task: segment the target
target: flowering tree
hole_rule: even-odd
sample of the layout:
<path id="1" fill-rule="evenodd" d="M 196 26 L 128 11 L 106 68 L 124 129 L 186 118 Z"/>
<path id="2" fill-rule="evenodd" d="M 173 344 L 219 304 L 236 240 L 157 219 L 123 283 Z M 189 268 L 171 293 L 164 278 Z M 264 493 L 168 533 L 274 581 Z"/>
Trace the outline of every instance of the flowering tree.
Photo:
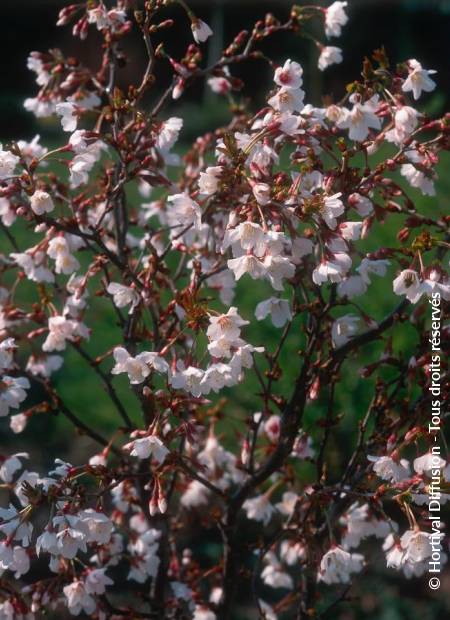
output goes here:
<path id="1" fill-rule="evenodd" d="M 0 469 L 6 500 L 0 511 L 1 618 L 35 618 L 55 608 L 94 618 L 191 618 L 203 620 L 236 618 L 238 583 L 246 584 L 256 618 L 322 618 L 346 597 L 351 581 L 372 568 L 359 548 L 365 538 L 374 537 L 388 567 L 409 577 L 422 575 L 442 541 L 441 526 L 428 520 L 426 504 L 430 488 L 450 479 L 450 465 L 436 451 L 441 434 L 440 406 L 446 403 L 446 369 L 439 327 L 450 289 L 442 264 L 448 245 L 448 219 L 437 212 L 421 213 L 414 203 L 420 193 L 433 197 L 439 153 L 450 148 L 449 117 L 432 120 L 412 105 L 435 86 L 431 72 L 412 59 L 392 67 L 383 49 L 364 61 L 362 73 L 339 102 L 319 108 L 305 102 L 301 65 L 291 59 L 277 67 L 260 49 L 261 42 L 278 32 L 308 36 L 319 49 L 318 69 L 343 60 L 340 48 L 321 44 L 307 32 L 310 19 L 323 23 L 326 37 L 338 37 L 347 21 L 344 1 L 326 8 L 295 5 L 283 23 L 270 14 L 236 37 L 211 67 L 202 63 L 202 45 L 213 32 L 182 0 L 86 1 L 62 9 L 58 25 L 73 25 L 73 34 L 84 41 L 95 29 L 102 35 L 99 56 L 89 68 L 58 50 L 30 55 L 28 65 L 36 74 L 39 93 L 24 103 L 38 118 L 58 114 L 65 134 L 59 147 L 49 152 L 38 140 L 13 142 L 0 150 L 2 249 L 0 298 L 0 412 L 18 434 L 38 415 L 63 415 L 99 449 L 75 466 L 58 458 L 50 473 L 29 470 L 28 453 L 4 455 Z M 184 120 L 164 114 L 168 103 L 181 97 L 194 81 L 206 79 L 213 92 L 230 99 L 230 124 L 198 138 L 182 157 L 173 150 Z M 73 411 L 59 394 L 54 377 L 71 377 L 64 353 L 73 348 L 104 384 L 118 428 L 109 437 L 91 421 L 93 411 Z M 360 379 L 373 387 L 369 408 L 361 413 L 350 453 L 336 470 L 330 460 L 330 444 L 348 419 L 334 407 L 350 361 L 365 355 Z M 275 82 L 261 111 L 236 104 L 234 97 L 243 84 L 232 75 L 234 66 L 246 62 L 268 62 Z M 139 84 L 117 85 L 118 69 L 126 62 L 120 44 L 136 28 L 142 35 L 149 63 Z M 206 567 L 186 543 L 185 530 L 193 518 L 216 530 L 222 542 L 219 563 Z M 222 397 L 255 374 L 260 407 L 228 426 Z M 172 58 L 164 48 L 164 33 L 175 26 L 165 7 L 177 4 L 180 23 L 190 20 L 194 40 L 181 60 Z M 116 347 L 102 351 L 95 307 L 108 302 L 116 314 Z M 392 311 L 377 321 L 363 309 L 366 297 L 376 316 L 377 298 L 371 290 L 378 278 Z M 398 233 L 391 246 L 363 250 L 386 222 Z M 239 282 L 262 281 L 250 312 L 240 304 Z M 125 374 L 136 401 L 124 400 L 116 385 L 116 375 Z M 280 331 L 276 349 L 267 348 L 263 332 L 269 321 Z M 256 535 L 251 545 L 242 544 L 239 526 L 250 520 Z M 163 66 L 172 79 L 166 90 L 158 88 L 154 67 Z M 407 324 L 411 352 L 395 345 L 395 334 Z M 259 341 L 246 341 L 247 324 L 261 320 Z M 292 341 L 298 353 L 282 368 L 283 348 Z M 305 419 L 319 397 L 326 401 L 308 428 Z M 281 392 L 278 381 L 288 371 L 293 378 L 289 394 Z"/>

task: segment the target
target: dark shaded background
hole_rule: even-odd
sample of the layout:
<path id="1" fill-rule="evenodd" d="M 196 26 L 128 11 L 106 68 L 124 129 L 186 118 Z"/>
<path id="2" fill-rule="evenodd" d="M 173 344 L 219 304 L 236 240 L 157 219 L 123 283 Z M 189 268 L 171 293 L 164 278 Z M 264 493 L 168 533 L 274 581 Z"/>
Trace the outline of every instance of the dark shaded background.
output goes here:
<path id="1" fill-rule="evenodd" d="M 303 39 L 284 35 L 275 36 L 264 49 L 280 61 L 290 56 L 304 64 L 307 100 L 319 104 L 323 93 L 340 98 L 346 83 L 358 77 L 363 56 L 384 44 L 392 61 L 396 62 L 411 58 L 419 58 L 426 68 L 438 69 L 439 93 L 429 98 L 428 107 L 431 113 L 440 113 L 448 101 L 450 90 L 450 0 L 349 0 L 350 23 L 344 28 L 344 37 L 331 39 L 329 44 L 342 46 L 344 53 L 344 63 L 338 68 L 333 66 L 323 74 L 317 71 L 317 51 L 312 43 Z M 31 50 L 45 51 L 51 47 L 59 47 L 92 65 L 98 62 L 95 35 L 90 35 L 87 41 L 81 42 L 71 36 L 70 27 L 59 28 L 55 26 L 57 11 L 74 0 L 1 0 L 0 38 L 2 86 L 0 96 L 0 140 L 31 137 L 38 131 L 45 137 L 52 134 L 55 121 L 37 123 L 31 114 L 23 109 L 23 99 L 36 93 L 34 75 L 25 68 L 28 54 Z M 190 4 L 198 14 L 212 25 L 216 36 L 211 39 L 206 53 L 210 62 L 219 56 L 222 42 L 228 44 L 236 33 L 269 11 L 283 20 L 287 15 L 292 0 L 192 0 Z M 270 69 L 262 62 L 243 65 L 233 70 L 233 74 L 243 77 L 248 85 L 243 94 L 262 98 L 271 79 Z M 177 16 L 182 22 L 170 31 L 167 49 L 175 57 L 180 57 L 191 38 L 187 19 L 179 7 L 167 9 L 167 16 Z M 145 58 L 142 42 L 136 32 L 136 37 L 128 42 L 126 51 L 130 59 L 129 65 L 121 71 L 123 82 L 139 78 Z M 207 129 L 220 119 L 220 104 L 206 115 L 191 112 L 186 139 L 200 130 Z M 190 90 L 186 100 L 194 102 L 205 95 L 204 87 L 200 84 Z M 162 66 L 161 83 L 168 79 L 166 67 Z M 325 42 L 321 29 L 316 28 L 317 36 Z"/>

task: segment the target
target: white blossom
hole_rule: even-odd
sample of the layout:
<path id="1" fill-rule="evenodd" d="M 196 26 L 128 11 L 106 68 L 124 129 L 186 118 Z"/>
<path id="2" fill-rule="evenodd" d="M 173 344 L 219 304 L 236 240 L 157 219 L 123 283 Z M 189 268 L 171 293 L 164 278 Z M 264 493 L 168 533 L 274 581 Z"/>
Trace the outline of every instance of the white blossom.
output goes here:
<path id="1" fill-rule="evenodd" d="M 14 353 L 17 348 L 14 338 L 6 338 L 0 342 L 0 371 L 6 370 L 12 367 L 13 363 L 13 359 Z"/>
<path id="2" fill-rule="evenodd" d="M 303 90 L 299 89 L 294 90 L 286 87 L 281 87 L 268 101 L 269 105 L 273 107 L 277 111 L 282 113 L 289 112 L 287 113 L 301 112 L 304 106 L 304 98 L 305 94 Z"/>
<path id="3" fill-rule="evenodd" d="M 17 377 L 3 376 L 0 382 L 0 417 L 6 416 L 11 408 L 18 408 L 22 402 L 26 399 L 27 395 L 26 390 L 30 388 L 30 381 L 25 377 Z"/>
<path id="4" fill-rule="evenodd" d="M 358 268 L 356 269 L 366 284 L 370 284 L 370 273 L 381 277 L 385 276 L 390 263 L 388 260 L 380 259 L 376 260 L 372 260 L 367 258 L 363 258 Z"/>
<path id="5" fill-rule="evenodd" d="M 80 580 L 77 580 L 63 587 L 63 592 L 67 600 L 68 608 L 72 615 L 79 615 L 82 611 L 86 614 L 90 615 L 94 612 L 96 605 L 94 598 L 90 594 L 87 589 L 85 583 Z"/>
<path id="6" fill-rule="evenodd" d="M 260 321 L 264 319 L 269 315 L 270 315 L 273 325 L 279 328 L 284 326 L 288 322 L 292 320 L 292 315 L 288 300 L 272 297 L 259 303 L 255 310 L 255 317 Z"/>
<path id="7" fill-rule="evenodd" d="M 412 92 L 415 100 L 419 98 L 422 92 L 431 92 L 436 86 L 435 82 L 429 77 L 437 72 L 436 71 L 423 69 L 422 65 L 416 59 L 410 59 L 408 62 L 409 74 L 402 86 L 403 92 Z"/>
<path id="8" fill-rule="evenodd" d="M 407 299 L 413 303 L 416 303 L 420 298 L 423 291 L 418 273 L 411 269 L 405 269 L 393 280 L 393 290 L 396 295 L 405 295 Z"/>
<path id="9" fill-rule="evenodd" d="M 264 264 L 266 271 L 266 275 L 274 289 L 278 291 L 282 291 L 284 287 L 284 280 L 294 277 L 295 271 L 295 266 L 288 257 L 276 255 L 270 255 L 270 254 L 265 257 Z"/>
<path id="10" fill-rule="evenodd" d="M 265 276 L 267 273 L 265 266 L 256 256 L 249 254 L 240 257 L 228 260 L 227 263 L 228 268 L 234 273 L 236 280 L 239 280 L 244 274 L 248 273 L 252 279 L 259 279 Z"/>
<path id="11" fill-rule="evenodd" d="M 424 474 L 430 475 L 431 470 L 442 469 L 446 466 L 446 461 L 437 454 L 433 454 L 432 452 L 428 452 L 422 456 L 417 458 L 413 462 L 413 467 L 415 472 L 421 475 Z"/>
<path id="12" fill-rule="evenodd" d="M 338 127 L 349 130 L 349 138 L 362 143 L 368 136 L 370 128 L 378 130 L 381 128 L 381 119 L 375 114 L 378 103 L 378 99 L 376 95 L 364 103 L 354 100 L 354 104 L 352 110 L 348 111 L 338 123 Z"/>
<path id="13" fill-rule="evenodd" d="M 88 574 L 85 580 L 85 588 L 87 593 L 93 595 L 100 595 L 104 594 L 107 586 L 114 584 L 113 580 L 105 574 L 105 568 L 99 568 L 97 569 L 89 570 Z"/>
<path id="14" fill-rule="evenodd" d="M 0 477 L 4 482 L 9 483 L 13 480 L 15 473 L 19 471 L 23 467 L 22 463 L 20 459 L 28 459 L 29 457 L 28 453 L 17 453 L 5 458 L 2 461 L 0 465 Z"/>
<path id="15" fill-rule="evenodd" d="M 339 348 L 345 344 L 358 332 L 359 324 L 359 317 L 349 314 L 334 321 L 332 327 L 332 340 L 334 348 Z"/>
<path id="16" fill-rule="evenodd" d="M 11 227 L 16 220 L 16 212 L 11 203 L 7 198 L 0 197 L 0 219 L 4 226 L 8 228 Z"/>
<path id="17" fill-rule="evenodd" d="M 208 504 L 210 492 L 208 488 L 201 483 L 193 479 L 189 484 L 187 488 L 184 492 L 181 497 L 181 503 L 184 507 L 189 509 Z"/>
<path id="18" fill-rule="evenodd" d="M 54 275 L 45 265 L 46 256 L 44 252 L 32 248 L 26 252 L 20 253 L 11 253 L 10 256 L 23 270 L 28 279 L 37 282 L 47 282 L 52 283 L 54 280 Z"/>
<path id="19" fill-rule="evenodd" d="M 328 37 L 338 37 L 341 35 L 342 27 L 346 25 L 348 21 L 348 17 L 345 12 L 348 3 L 345 1 L 334 1 L 325 11 L 325 32 Z"/>
<path id="20" fill-rule="evenodd" d="M 296 90 L 302 86 L 303 80 L 302 78 L 303 70 L 300 64 L 294 61 L 287 59 L 282 67 L 278 67 L 275 71 L 274 80 L 277 85 L 281 87 Z"/>
<path id="21" fill-rule="evenodd" d="M 260 182 L 253 185 L 252 190 L 257 202 L 262 206 L 266 205 L 270 202 L 271 198 L 271 189 L 269 185 L 265 183 Z"/>
<path id="22" fill-rule="evenodd" d="M 408 150 L 405 154 L 411 163 L 403 163 L 400 169 L 401 174 L 406 178 L 409 184 L 413 187 L 421 190 L 422 194 L 430 196 L 434 196 L 436 192 L 434 184 L 436 173 L 430 170 L 427 158 L 419 153 L 415 150 Z M 414 164 L 425 167 L 426 171 L 417 167 Z"/>
<path id="23" fill-rule="evenodd" d="M 300 562 L 306 558 L 307 554 L 307 550 L 305 546 L 298 542 L 288 540 L 284 540 L 280 546 L 280 557 L 287 565 L 292 566 Z"/>
<path id="24" fill-rule="evenodd" d="M 207 80 L 207 82 L 212 91 L 217 94 L 222 94 L 222 95 L 226 94 L 231 91 L 232 86 L 229 80 L 225 77 L 212 77 Z"/>
<path id="25" fill-rule="evenodd" d="M 241 329 L 241 327 L 249 324 L 249 321 L 245 320 L 239 315 L 236 307 L 230 307 L 226 314 L 224 314 L 217 316 L 209 316 L 209 326 L 207 330 L 207 335 L 210 340 L 218 340 L 223 337 L 229 341 L 233 341 L 239 338 Z"/>
<path id="26" fill-rule="evenodd" d="M 374 536 L 378 538 L 384 538 L 391 532 L 390 527 L 388 522 L 376 518 L 370 514 L 370 509 L 368 504 L 359 505 L 355 502 L 349 509 L 340 521 L 345 526 L 346 530 L 342 540 L 342 546 L 347 549 L 352 548 L 357 548 L 362 540 L 370 536 Z"/>
<path id="27" fill-rule="evenodd" d="M 202 43 L 206 41 L 211 35 L 212 37 L 213 32 L 209 26 L 203 21 L 199 19 L 194 19 L 191 24 L 191 27 L 194 38 L 197 43 Z"/>
<path id="28" fill-rule="evenodd" d="M 282 497 L 282 501 L 277 503 L 276 507 L 279 512 L 289 517 L 291 516 L 299 500 L 299 496 L 296 493 L 289 491 L 283 493 Z"/>
<path id="29" fill-rule="evenodd" d="M 321 52 L 318 61 L 318 68 L 322 71 L 328 67 L 334 64 L 340 64 L 343 59 L 342 51 L 339 47 L 331 46 L 326 46 L 321 49 Z"/>
<path id="30" fill-rule="evenodd" d="M 183 126 L 183 119 L 176 117 L 172 117 L 163 122 L 158 134 L 156 143 L 158 148 L 164 153 L 168 153 L 177 141 L 181 130 Z"/>
<path id="31" fill-rule="evenodd" d="M 15 168 L 18 163 L 20 158 L 16 155 L 14 155 L 8 150 L 4 150 L 0 143 L 0 181 L 12 176 Z"/>
<path id="32" fill-rule="evenodd" d="M 62 367 L 64 360 L 63 356 L 55 355 L 43 355 L 41 356 L 31 355 L 27 363 L 26 370 L 37 376 L 48 378 Z"/>
<path id="33" fill-rule="evenodd" d="M 48 352 L 55 351 L 61 351 L 65 349 L 67 341 L 73 341 L 80 337 L 85 339 L 89 338 L 89 329 L 82 323 L 72 319 L 68 319 L 63 316 L 54 316 L 49 318 L 48 323 L 49 333 L 42 347 L 43 351 Z"/>
<path id="34" fill-rule="evenodd" d="M 267 436 L 272 443 L 277 443 L 280 435 L 280 417 L 277 415 L 272 415 L 264 422 L 264 431 Z"/>
<path id="35" fill-rule="evenodd" d="M 330 196 L 326 196 L 323 202 L 323 206 L 321 211 L 321 215 L 329 227 L 329 228 L 334 229 L 336 228 L 337 224 L 336 218 L 343 214 L 345 210 L 345 208 L 340 198 L 342 193 L 337 193 Z"/>
<path id="36" fill-rule="evenodd" d="M 160 373 L 167 373 L 169 368 L 167 362 L 155 352 L 143 352 L 133 357 L 129 354 L 127 350 L 122 347 L 116 347 L 113 352 L 113 355 L 116 363 L 114 367 L 111 371 L 112 374 L 116 374 L 127 373 L 131 384 L 141 384 L 149 375 L 153 369 Z"/>
<path id="37" fill-rule="evenodd" d="M 292 578 L 283 568 L 277 557 L 273 552 L 270 552 L 265 555 L 264 560 L 266 564 L 261 573 L 261 578 L 266 585 L 274 588 L 293 589 L 294 583 Z"/>
<path id="38" fill-rule="evenodd" d="M 31 208 L 35 214 L 40 215 L 51 212 L 54 208 L 54 204 L 52 199 L 50 195 L 46 192 L 41 190 L 36 190 L 30 198 L 30 202 Z"/>
<path id="39" fill-rule="evenodd" d="M 107 292 L 113 296 L 113 300 L 116 307 L 121 308 L 125 307 L 130 305 L 132 310 L 139 303 L 140 297 L 138 293 L 134 288 L 123 285 L 119 283 L 113 282 L 108 283 Z"/>
<path id="40" fill-rule="evenodd" d="M 349 203 L 353 206 L 360 216 L 365 217 L 369 215 L 373 212 L 373 204 L 371 200 L 365 196 L 357 193 L 352 193 L 349 197 Z"/>
<path id="41" fill-rule="evenodd" d="M 64 131 L 69 132 L 74 132 L 77 128 L 77 124 L 78 120 L 77 115 L 78 107 L 70 102 L 65 102 L 63 103 L 58 103 L 56 106 L 56 112 L 61 118 L 61 124 Z"/>
<path id="42" fill-rule="evenodd" d="M 28 422 L 28 416 L 22 413 L 17 414 L 10 416 L 10 427 L 13 433 L 17 434 L 21 433 L 25 429 Z"/>
<path id="43" fill-rule="evenodd" d="M 114 9 L 107 11 L 103 4 L 92 9 L 88 10 L 88 22 L 96 25 L 98 31 L 106 29 L 110 29 L 114 32 L 118 30 L 125 22 L 126 18 L 126 14 L 123 10 Z"/>
<path id="44" fill-rule="evenodd" d="M 212 612 L 209 608 L 198 605 L 196 605 L 194 611 L 194 613 L 192 619 L 195 620 L 216 620 L 216 614 Z"/>
<path id="45" fill-rule="evenodd" d="M 242 504 L 248 519 L 259 521 L 266 525 L 268 524 L 272 516 L 276 510 L 273 504 L 271 503 L 270 498 L 266 493 L 247 500 Z"/>
<path id="46" fill-rule="evenodd" d="M 364 278 L 360 275 L 354 275 L 346 278 L 339 282 L 337 289 L 337 292 L 340 297 L 347 297 L 350 299 L 363 295 L 367 290 L 368 285 Z"/>
<path id="47" fill-rule="evenodd" d="M 340 583 L 349 583 L 351 574 L 361 572 L 364 565 L 364 557 L 360 554 L 350 553 L 338 546 L 334 546 L 322 557 L 318 574 L 318 581 L 322 581 L 328 585 Z"/>
<path id="48" fill-rule="evenodd" d="M 375 472 L 380 478 L 393 482 L 399 482 L 403 480 L 408 479 L 410 475 L 409 464 L 405 459 L 398 459 L 394 460 L 393 458 L 386 456 L 377 457 L 373 456 L 368 456 L 368 459 L 374 463 L 373 468 Z"/>
<path id="49" fill-rule="evenodd" d="M 256 255 L 260 256 L 264 253 L 266 242 L 266 236 L 263 230 L 259 224 L 248 221 L 239 224 L 236 228 L 228 228 L 225 233 L 222 247 L 222 251 L 226 250 L 230 245 L 239 244 L 242 249 L 247 251 L 252 250 Z"/>
<path id="50" fill-rule="evenodd" d="M 196 367 L 190 366 L 186 368 L 180 366 L 170 377 L 169 381 L 174 389 L 182 389 L 188 391 L 195 397 L 199 397 L 202 392 L 202 388 L 201 383 L 204 376 L 204 371 Z"/>
<path id="51" fill-rule="evenodd" d="M 84 531 L 86 534 L 86 541 L 89 543 L 94 542 L 101 545 L 109 544 L 113 529 L 113 524 L 107 515 L 89 508 L 81 511 L 78 515 Z"/>
<path id="52" fill-rule="evenodd" d="M 179 225 L 185 227 L 190 226 L 194 226 L 195 229 L 199 230 L 201 226 L 201 210 L 198 204 L 185 194 L 178 194 L 169 196 L 168 200 L 171 204 L 169 212 L 170 218 Z"/>
<path id="53" fill-rule="evenodd" d="M 205 172 L 201 172 L 198 183 L 200 192 L 205 195 L 212 195 L 217 192 L 219 185 L 219 181 L 222 170 L 222 166 L 214 166 L 212 167 L 207 167 Z"/>
<path id="54" fill-rule="evenodd" d="M 146 459 L 152 457 L 156 460 L 158 464 L 162 464 L 169 453 L 169 451 L 163 443 L 160 438 L 153 434 L 144 437 L 136 439 L 125 445 L 124 449 L 129 450 L 131 455 L 142 459 Z"/>
<path id="55" fill-rule="evenodd" d="M 386 133 L 386 139 L 391 142 L 393 142 L 400 146 L 406 141 L 418 125 L 419 112 L 410 106 L 401 106 L 395 111 L 394 118 L 394 128 Z"/>
<path id="56" fill-rule="evenodd" d="M 320 285 L 328 281 L 337 283 L 341 282 L 351 266 L 351 259 L 347 254 L 339 253 L 340 254 L 335 254 L 332 260 L 323 260 L 313 271 L 312 276 L 313 282 Z"/>
<path id="57" fill-rule="evenodd" d="M 78 261 L 71 253 L 70 245 L 67 238 L 63 236 L 56 236 L 51 239 L 48 244 L 47 255 L 51 258 L 55 260 L 55 269 L 56 273 L 62 273 L 67 275 L 71 274 L 81 266 Z"/>

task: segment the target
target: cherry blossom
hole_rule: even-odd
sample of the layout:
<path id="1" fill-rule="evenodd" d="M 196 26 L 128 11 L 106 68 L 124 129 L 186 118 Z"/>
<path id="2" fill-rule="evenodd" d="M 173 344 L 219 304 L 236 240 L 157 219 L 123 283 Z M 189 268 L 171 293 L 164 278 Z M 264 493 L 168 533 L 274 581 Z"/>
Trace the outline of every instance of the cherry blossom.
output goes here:
<path id="1" fill-rule="evenodd" d="M 334 1 L 325 11 L 325 32 L 328 37 L 337 37 L 341 35 L 342 27 L 346 25 L 348 21 L 348 17 L 345 12 L 348 2 Z"/>
<path id="2" fill-rule="evenodd" d="M 138 384 L 143 382 L 150 374 L 153 369 L 161 373 L 166 373 L 168 370 L 167 362 L 155 352 L 143 352 L 133 357 L 122 347 L 116 347 L 113 352 L 116 363 L 114 367 L 111 371 L 112 374 L 116 374 L 127 373 L 131 384 Z"/>
<path id="3" fill-rule="evenodd" d="M 359 326 L 359 319 L 357 316 L 348 314 L 338 319 L 333 323 L 332 330 L 332 339 L 334 347 L 339 347 L 345 344 L 357 333 Z"/>
<path id="4" fill-rule="evenodd" d="M 11 408 L 17 409 L 22 402 L 26 399 L 27 395 L 26 390 L 30 388 L 30 383 L 28 379 L 24 377 L 12 377 L 4 375 L 0 383 L 0 417 L 6 416 Z"/>
<path id="5" fill-rule="evenodd" d="M 206 41 L 213 33 L 210 27 L 203 21 L 199 19 L 192 20 L 191 26 L 194 39 L 198 43 L 202 43 Z"/>
<path id="6" fill-rule="evenodd" d="M 145 460 L 151 456 L 160 464 L 164 461 L 169 451 L 164 445 L 162 441 L 155 435 L 152 434 L 146 437 L 139 438 L 134 440 L 130 443 L 125 445 L 123 448 L 129 450 L 131 455 Z"/>
<path id="7" fill-rule="evenodd" d="M 328 585 L 338 583 L 349 583 L 351 574 L 360 572 L 364 565 L 364 557 L 360 554 L 349 553 L 340 547 L 336 546 L 328 551 L 322 558 L 320 563 L 320 567 L 317 580 L 322 581 Z"/>
<path id="8" fill-rule="evenodd" d="M 136 290 L 130 287 L 125 286 L 119 283 L 112 282 L 108 283 L 107 292 L 113 296 L 114 303 L 118 308 L 122 308 L 130 305 L 132 310 L 134 306 L 138 304 L 140 300 L 139 295 Z"/>
<path id="9" fill-rule="evenodd" d="M 303 81 L 302 77 L 303 73 L 303 70 L 300 64 L 289 59 L 284 63 L 283 67 L 278 67 L 275 72 L 274 80 L 277 85 L 284 88 L 289 88 L 295 90 L 301 88 Z"/>
<path id="10" fill-rule="evenodd" d="M 54 205 L 52 198 L 47 192 L 40 190 L 36 190 L 30 198 L 30 204 L 33 212 L 39 215 L 53 211 Z"/>
<path id="11" fill-rule="evenodd" d="M 268 552 L 264 558 L 266 565 L 261 573 L 261 578 L 265 584 L 273 588 L 293 589 L 293 581 L 291 576 L 284 571 L 276 556 L 273 552 Z"/>
<path id="12" fill-rule="evenodd" d="M 15 473 L 21 469 L 23 465 L 20 459 L 28 459 L 29 457 L 28 453 L 18 453 L 3 459 L 0 466 L 0 477 L 3 481 L 8 483 L 12 482 Z"/>
<path id="13" fill-rule="evenodd" d="M 67 341 L 73 341 L 79 337 L 87 339 L 89 336 L 89 330 L 84 324 L 72 319 L 68 319 L 63 316 L 56 316 L 48 318 L 48 325 L 49 333 L 42 346 L 42 350 L 46 352 L 59 351 L 65 350 Z"/>
<path id="14" fill-rule="evenodd" d="M 0 181 L 12 176 L 15 168 L 19 161 L 19 157 L 13 154 L 8 150 L 4 150 L 0 143 Z"/>
<path id="15" fill-rule="evenodd" d="M 399 482 L 408 478 L 410 474 L 410 469 L 408 461 L 405 459 L 396 459 L 386 456 L 374 457 L 369 455 L 368 459 L 374 463 L 373 468 L 377 475 L 383 479 L 395 482 Z"/>
<path id="16" fill-rule="evenodd" d="M 338 47 L 332 46 L 326 46 L 321 49 L 321 51 L 318 62 L 318 68 L 322 71 L 328 67 L 334 64 L 339 64 L 342 62 L 343 58 L 342 50 Z"/>
<path id="17" fill-rule="evenodd" d="M 413 303 L 416 303 L 420 298 L 423 291 L 418 273 L 411 269 L 405 269 L 393 280 L 393 289 L 395 294 L 400 295 L 406 295 L 407 299 Z"/>
<path id="18" fill-rule="evenodd" d="M 355 97 L 351 96 L 350 100 L 353 104 L 353 108 L 349 111 L 347 110 L 341 119 L 337 123 L 339 127 L 349 130 L 349 139 L 362 142 L 367 138 L 370 128 L 377 130 L 381 129 L 381 122 L 378 116 L 375 114 L 378 102 L 378 98 L 376 95 L 364 103 L 362 103 Z"/>
<path id="19" fill-rule="evenodd" d="M 257 521 L 259 521 L 266 525 L 268 524 L 275 510 L 275 508 L 270 500 L 270 496 L 265 494 L 246 500 L 243 506 L 248 518 Z"/>
<path id="20" fill-rule="evenodd" d="M 77 128 L 77 122 L 78 122 L 76 114 L 78 109 L 77 106 L 72 103 L 68 102 L 58 103 L 56 106 L 56 113 L 61 116 L 61 124 L 64 131 L 69 132 L 74 132 Z"/>
<path id="21" fill-rule="evenodd" d="M 182 194 L 178 194 L 169 197 L 167 200 L 173 204 L 170 214 L 171 219 L 179 225 L 184 226 L 193 226 L 198 229 L 201 227 L 201 210 L 198 204 L 186 195 Z"/>
<path id="22" fill-rule="evenodd" d="M 436 86 L 435 82 L 429 77 L 437 72 L 436 71 L 423 69 L 421 63 L 414 59 L 407 60 L 409 74 L 402 86 L 402 90 L 405 92 L 412 92 L 415 100 L 419 99 L 422 92 L 431 92 Z"/>
<path id="23" fill-rule="evenodd" d="M 262 320 L 270 314 L 272 322 L 275 327 L 283 327 L 285 323 L 291 320 L 292 316 L 288 301 L 286 300 L 273 297 L 259 303 L 255 310 L 255 315 L 258 320 Z"/>

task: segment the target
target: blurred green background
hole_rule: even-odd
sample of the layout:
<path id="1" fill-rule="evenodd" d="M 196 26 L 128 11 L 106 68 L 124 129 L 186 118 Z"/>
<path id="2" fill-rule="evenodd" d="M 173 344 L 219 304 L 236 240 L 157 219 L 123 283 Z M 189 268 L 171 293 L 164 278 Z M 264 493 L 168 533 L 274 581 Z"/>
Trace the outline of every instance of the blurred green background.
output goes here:
<path id="1" fill-rule="evenodd" d="M 263 48 L 276 60 L 295 59 L 304 65 L 307 100 L 320 106 L 322 94 L 340 98 L 347 83 L 358 77 L 362 58 L 383 44 L 393 63 L 416 57 L 429 69 L 437 69 L 437 90 L 424 98 L 421 109 L 437 115 L 450 107 L 450 0 L 349 0 L 349 20 L 342 37 L 329 42 L 344 49 L 344 63 L 322 73 L 317 70 L 317 52 L 309 41 L 280 35 Z M 23 109 L 23 100 L 36 92 L 33 76 L 25 67 L 29 51 L 58 47 L 81 58 L 92 66 L 98 65 L 95 34 L 82 43 L 71 37 L 68 28 L 55 28 L 57 10 L 71 2 L 47 0 L 3 0 L 1 4 L 0 45 L 2 52 L 2 89 L 0 95 L 0 141 L 31 138 L 37 133 L 41 133 L 43 143 L 50 147 L 60 144 L 61 134 L 57 119 L 37 121 Z M 374 575 L 360 579 L 354 593 L 361 599 L 338 610 L 335 617 L 342 620 L 441 620 L 450 617 L 450 580 L 447 576 L 439 593 L 430 595 L 425 579 L 406 581 L 392 571 L 386 574 L 381 556 L 374 559 L 377 567 Z M 366 347 L 362 355 L 346 363 L 336 403 L 336 414 L 345 413 L 344 420 L 329 445 L 330 470 L 340 471 L 354 443 L 357 422 L 364 414 L 372 394 L 374 379 L 361 379 L 358 371 L 367 362 L 378 358 L 383 343 L 375 343 Z M 44 468 L 56 454 L 76 464 L 96 450 L 85 437 L 74 443 L 71 428 L 64 420 L 43 415 L 32 420 L 24 433 L 12 439 L 4 419 L 0 427 L 0 454 L 28 450 L 39 458 Z M 120 423 L 100 382 L 74 349 L 68 348 L 63 372 L 56 375 L 56 385 L 69 406 L 84 420 L 94 424 L 105 436 Z M 212 0 L 208 2 L 195 1 L 190 3 L 200 17 L 209 22 L 216 34 L 206 49 L 208 62 L 218 58 L 222 44 L 227 44 L 238 31 L 247 27 L 269 10 L 283 20 L 292 2 Z M 166 112 L 184 117 L 185 125 L 178 150 L 181 154 L 193 137 L 228 121 L 226 102 L 199 84 L 189 91 L 181 103 Z M 245 416 L 260 409 L 257 380 L 249 374 L 245 385 L 226 391 L 225 420 L 219 427 L 232 445 Z M 120 342 L 120 332 L 108 300 L 97 298 L 88 313 L 85 323 L 96 326 L 95 337 L 84 347 L 95 357 Z M 449 156 L 444 156 L 440 164 L 436 198 L 423 197 L 417 190 L 409 191 L 418 210 L 425 214 L 448 213 L 450 202 Z M 279 361 L 285 371 L 276 386 L 277 394 L 289 397 L 300 360 L 298 352 L 302 344 L 299 327 L 304 318 L 298 317 Z M 271 72 L 263 63 L 238 66 L 233 72 L 247 83 L 239 97 L 251 97 L 257 104 L 262 102 L 271 82 Z M 356 300 L 375 321 L 383 318 L 399 301 L 382 280 L 375 277 L 368 296 Z M 270 286 L 243 278 L 237 285 L 235 302 L 244 318 L 250 319 L 258 302 L 274 294 Z M 145 63 L 141 40 L 137 37 L 128 41 L 125 50 L 131 60 L 118 77 L 122 83 L 138 80 Z M 267 320 L 260 323 L 254 321 L 245 331 L 246 340 L 274 351 L 281 333 Z M 372 251 L 384 245 L 397 245 L 395 216 L 385 225 L 376 223 L 376 233 L 358 247 L 362 251 Z M 327 395 L 325 390 L 317 401 L 307 408 L 304 429 L 316 439 L 322 435 L 317 423 L 326 408 Z M 219 547 L 214 533 L 204 532 L 200 538 L 189 540 L 207 564 L 216 561 Z M 407 324 L 395 331 L 393 349 L 411 355 L 415 346 L 415 332 Z M 190 39 L 187 22 L 184 29 L 179 25 L 170 36 L 166 49 L 179 58 Z M 131 417 L 139 423 L 139 409 L 125 377 L 118 377 L 116 383 Z M 237 612 L 236 618 L 250 618 L 246 609 L 246 594 L 242 593 L 242 612 Z M 31 233 L 22 230 L 21 237 L 27 248 L 33 243 Z M 162 90 L 169 77 L 162 66 L 158 75 Z M 129 193 L 130 204 L 137 204 L 141 198 L 133 188 Z M 388 147 L 372 158 L 375 162 L 394 150 Z M 307 481 L 311 474 L 306 464 L 301 476 Z M 2 236 L 1 252 L 9 251 L 6 239 Z M 246 524 L 243 530 L 243 539 L 252 535 Z M 108 372 L 113 364 L 107 360 L 102 367 Z M 37 401 L 43 396 L 36 391 L 31 397 Z M 325 41 L 320 29 L 316 29 L 317 37 Z M 267 590 L 264 597 L 269 601 L 272 595 Z M 351 307 L 341 313 L 354 312 Z M 264 370 L 262 359 L 258 365 Z"/>

